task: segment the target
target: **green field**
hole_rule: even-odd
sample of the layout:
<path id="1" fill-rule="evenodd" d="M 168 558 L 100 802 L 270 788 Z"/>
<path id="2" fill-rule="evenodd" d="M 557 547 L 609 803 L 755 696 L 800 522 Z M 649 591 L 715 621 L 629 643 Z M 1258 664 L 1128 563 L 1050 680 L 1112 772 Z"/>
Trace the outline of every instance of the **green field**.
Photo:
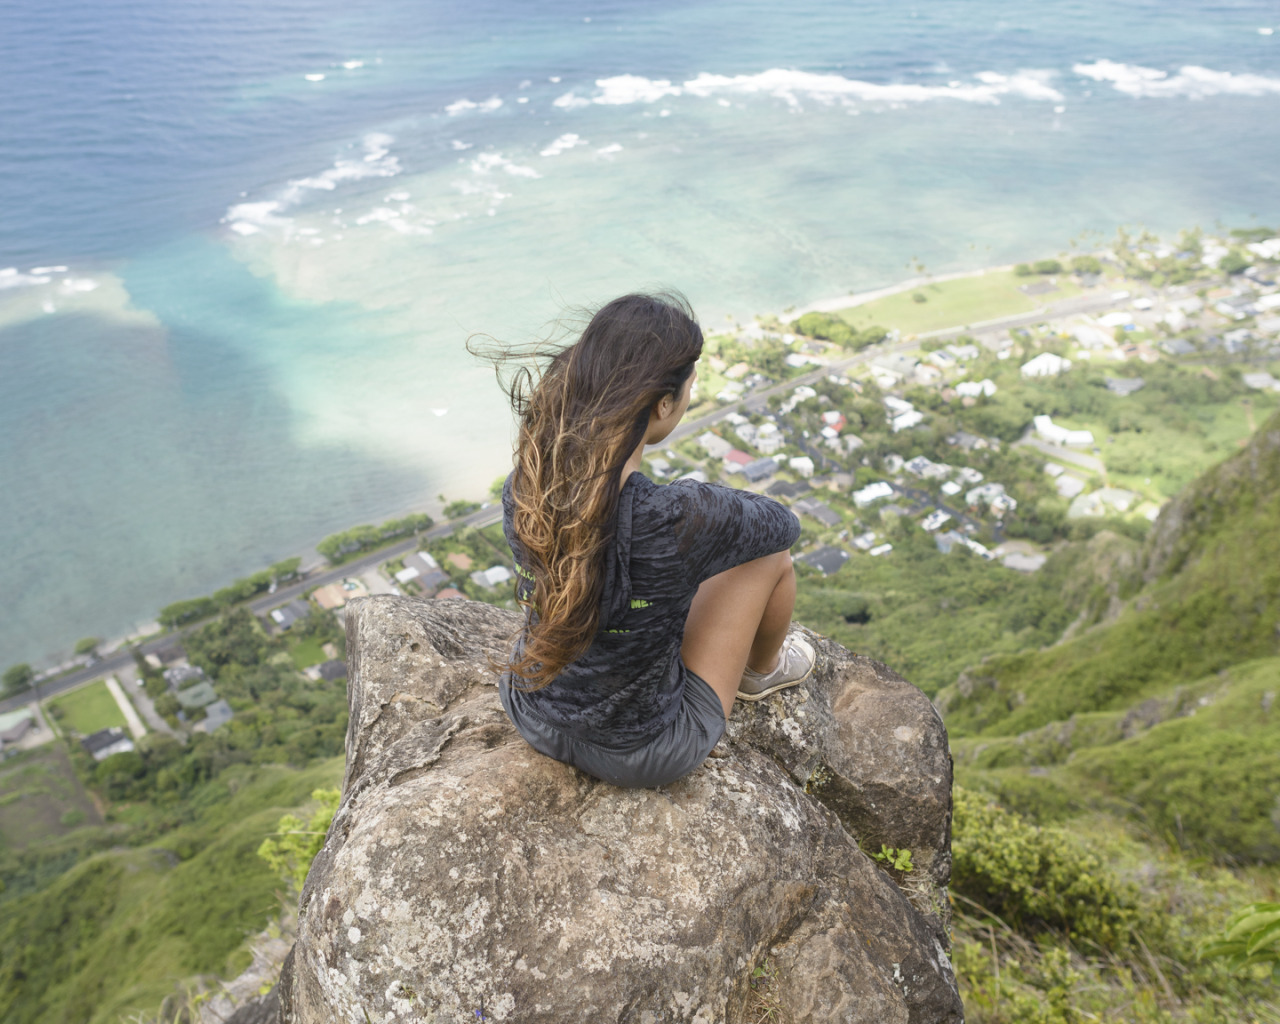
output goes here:
<path id="1" fill-rule="evenodd" d="M 1004 316 L 1033 312 L 1037 307 L 1081 294 L 1079 287 L 1065 275 L 1056 278 L 1058 290 L 1031 297 L 1019 290 L 1020 285 L 1035 284 L 1045 279 L 1038 277 L 1018 277 L 1011 271 L 995 271 L 979 275 L 927 284 L 841 311 L 837 314 L 851 325 L 860 329 L 876 324 L 897 329 L 904 335 L 918 334 L 930 331 L 974 324 Z M 919 302 L 912 299 L 915 294 L 923 294 L 927 301 Z"/>
<path id="2" fill-rule="evenodd" d="M 322 648 L 325 640 L 315 637 L 304 637 L 289 645 L 289 653 L 295 667 L 302 670 L 325 661 L 327 658 Z"/>
<path id="3" fill-rule="evenodd" d="M 62 729 L 69 729 L 86 736 L 104 728 L 117 727 L 125 728 L 127 724 L 122 713 L 103 681 L 98 681 L 47 703 L 51 712 Z"/>

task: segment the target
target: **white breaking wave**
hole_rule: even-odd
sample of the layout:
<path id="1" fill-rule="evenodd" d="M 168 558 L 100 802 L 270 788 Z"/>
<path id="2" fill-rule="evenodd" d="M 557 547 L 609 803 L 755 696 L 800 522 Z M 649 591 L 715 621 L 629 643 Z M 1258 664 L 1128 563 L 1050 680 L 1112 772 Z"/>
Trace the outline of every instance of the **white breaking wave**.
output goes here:
<path id="1" fill-rule="evenodd" d="M 469 111 L 490 112 L 502 107 L 504 101 L 500 98 L 496 96 L 482 102 L 476 102 L 464 98 L 447 105 L 445 109 L 446 115 L 455 116 Z"/>
<path id="2" fill-rule="evenodd" d="M 540 174 L 532 167 L 516 164 L 512 161 L 505 158 L 499 153 L 483 153 L 470 162 L 470 168 L 478 174 L 488 174 L 498 169 L 516 177 L 541 178 Z"/>
<path id="3" fill-rule="evenodd" d="M 10 268 L 0 269 L 0 290 L 51 283 L 52 278 L 47 275 L 38 273 L 34 271 L 30 274 L 23 274 L 15 266 Z"/>
<path id="4" fill-rule="evenodd" d="M 1218 95 L 1262 96 L 1280 93 L 1280 79 L 1247 73 L 1237 74 L 1192 65 L 1184 66 L 1174 75 L 1157 69 L 1105 60 L 1100 60 L 1090 64 L 1078 63 L 1073 66 L 1073 72 L 1096 81 L 1110 83 L 1118 92 L 1137 97 L 1167 97 L 1178 96 L 1197 99 Z"/>
<path id="5" fill-rule="evenodd" d="M 596 80 L 597 93 L 588 99 L 571 90 L 552 102 L 560 109 L 575 109 L 592 104 L 609 105 L 652 103 L 662 98 L 689 95 L 701 98 L 720 97 L 726 94 L 772 96 L 798 108 L 803 101 L 850 106 L 859 103 L 903 104 L 945 99 L 996 105 L 1006 95 L 1037 101 L 1061 102 L 1064 97 L 1051 83 L 1056 73 L 1045 70 L 1021 70 L 1010 75 L 987 70 L 974 76 L 975 82 L 952 81 L 945 85 L 881 84 L 832 75 L 776 68 L 753 74 L 729 76 L 704 72 L 681 84 L 629 74 Z"/>
<path id="6" fill-rule="evenodd" d="M 235 204 L 228 209 L 222 220 L 233 231 L 243 236 L 250 236 L 267 229 L 286 229 L 293 223 L 284 214 L 310 191 L 334 191 L 340 183 L 382 177 L 392 177 L 402 172 L 398 158 L 390 154 L 389 146 L 396 140 L 390 135 L 374 132 L 366 135 L 362 140 L 363 156 L 359 159 L 346 158 L 337 160 L 332 167 L 316 175 L 290 181 L 277 199 Z"/>
<path id="7" fill-rule="evenodd" d="M 560 136 L 540 152 L 540 156 L 547 157 L 557 156 L 566 151 L 580 145 L 587 145 L 587 141 L 575 133 L 565 133 Z"/>

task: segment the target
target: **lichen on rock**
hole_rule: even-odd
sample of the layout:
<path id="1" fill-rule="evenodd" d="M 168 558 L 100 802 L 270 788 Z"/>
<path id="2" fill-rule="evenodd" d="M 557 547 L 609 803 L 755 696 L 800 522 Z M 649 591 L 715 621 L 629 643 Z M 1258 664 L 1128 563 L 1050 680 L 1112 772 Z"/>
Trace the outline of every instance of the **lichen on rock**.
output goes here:
<path id="1" fill-rule="evenodd" d="M 350 724 L 342 802 L 302 892 L 298 938 L 278 985 L 282 1024 L 498 1021 L 734 1024 L 747 1019 L 752 969 L 769 959 L 771 1000 L 783 1022 L 960 1022 L 962 1011 L 946 950 L 945 889 L 949 876 L 951 765 L 945 730 L 926 697 L 888 669 L 813 634 L 819 667 L 808 684 L 736 710 L 716 755 L 689 776 L 660 790 L 619 790 L 531 750 L 502 713 L 487 655 L 502 653 L 520 618 L 484 604 L 376 597 L 347 606 Z M 885 873 L 858 846 L 910 848 L 915 866 L 908 884 Z"/>

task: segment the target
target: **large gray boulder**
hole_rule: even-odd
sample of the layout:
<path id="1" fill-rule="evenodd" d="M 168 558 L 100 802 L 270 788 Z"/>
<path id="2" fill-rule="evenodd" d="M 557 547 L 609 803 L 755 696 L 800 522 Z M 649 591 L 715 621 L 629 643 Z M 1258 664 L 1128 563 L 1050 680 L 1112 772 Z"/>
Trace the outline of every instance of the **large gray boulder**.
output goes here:
<path id="1" fill-rule="evenodd" d="M 771 1007 L 778 1022 L 960 1022 L 963 1014 L 946 948 L 951 768 L 944 726 L 924 695 L 882 666 L 815 635 L 819 667 L 809 684 L 734 711 L 726 739 L 699 770 L 660 791 L 617 789 L 531 751 L 509 724 L 498 701 L 488 656 L 501 656 L 519 618 L 481 603 L 375 597 L 351 603 L 347 612 L 350 718 L 342 802 L 302 892 L 298 937 L 278 984 L 282 1024 L 509 1021 L 514 1022 L 741 1022 L 759 1020 Z M 893 873 L 868 857 L 883 845 L 911 850 L 915 870 Z"/>

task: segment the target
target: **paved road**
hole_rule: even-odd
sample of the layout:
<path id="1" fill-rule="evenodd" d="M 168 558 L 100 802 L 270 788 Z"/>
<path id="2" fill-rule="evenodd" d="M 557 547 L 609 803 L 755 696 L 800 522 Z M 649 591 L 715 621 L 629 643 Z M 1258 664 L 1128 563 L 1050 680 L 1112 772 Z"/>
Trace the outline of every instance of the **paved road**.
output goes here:
<path id="1" fill-rule="evenodd" d="M 1015 442 L 1015 445 L 1031 447 L 1057 460 L 1075 465 L 1104 475 L 1106 471 L 1103 461 L 1093 456 L 1052 444 L 1034 436 L 1028 435 Z"/>
<path id="2" fill-rule="evenodd" d="M 832 374 L 838 374 L 876 358 L 917 348 L 921 340 L 1029 326 L 1053 318 L 1096 312 L 1116 306 L 1109 296 L 1083 296 L 1064 300 L 1024 314 L 937 330 L 895 343 L 883 343 L 778 384 L 753 391 L 739 401 L 677 426 L 659 448 L 701 433 L 741 408 L 751 412 L 764 412 L 770 396 L 788 394 L 802 384 L 812 384 Z M 300 595 L 305 591 L 361 573 L 416 549 L 422 537 L 416 536 L 352 560 L 330 570 L 308 574 L 303 580 L 278 589 L 276 593 L 256 598 L 247 605 L 258 616 Z M 89 666 L 40 685 L 40 696 L 47 699 L 134 663 L 131 651 L 125 648 Z M 501 506 L 494 504 L 457 521 L 439 524 L 424 532 L 427 538 L 447 536 L 461 525 L 485 527 L 501 520 Z M 0 714 L 29 703 L 33 694 L 27 693 L 0 700 Z M 168 644 L 175 634 L 168 634 L 140 645 L 143 655 Z M 180 630 L 181 635 L 201 625 L 197 622 Z"/>

